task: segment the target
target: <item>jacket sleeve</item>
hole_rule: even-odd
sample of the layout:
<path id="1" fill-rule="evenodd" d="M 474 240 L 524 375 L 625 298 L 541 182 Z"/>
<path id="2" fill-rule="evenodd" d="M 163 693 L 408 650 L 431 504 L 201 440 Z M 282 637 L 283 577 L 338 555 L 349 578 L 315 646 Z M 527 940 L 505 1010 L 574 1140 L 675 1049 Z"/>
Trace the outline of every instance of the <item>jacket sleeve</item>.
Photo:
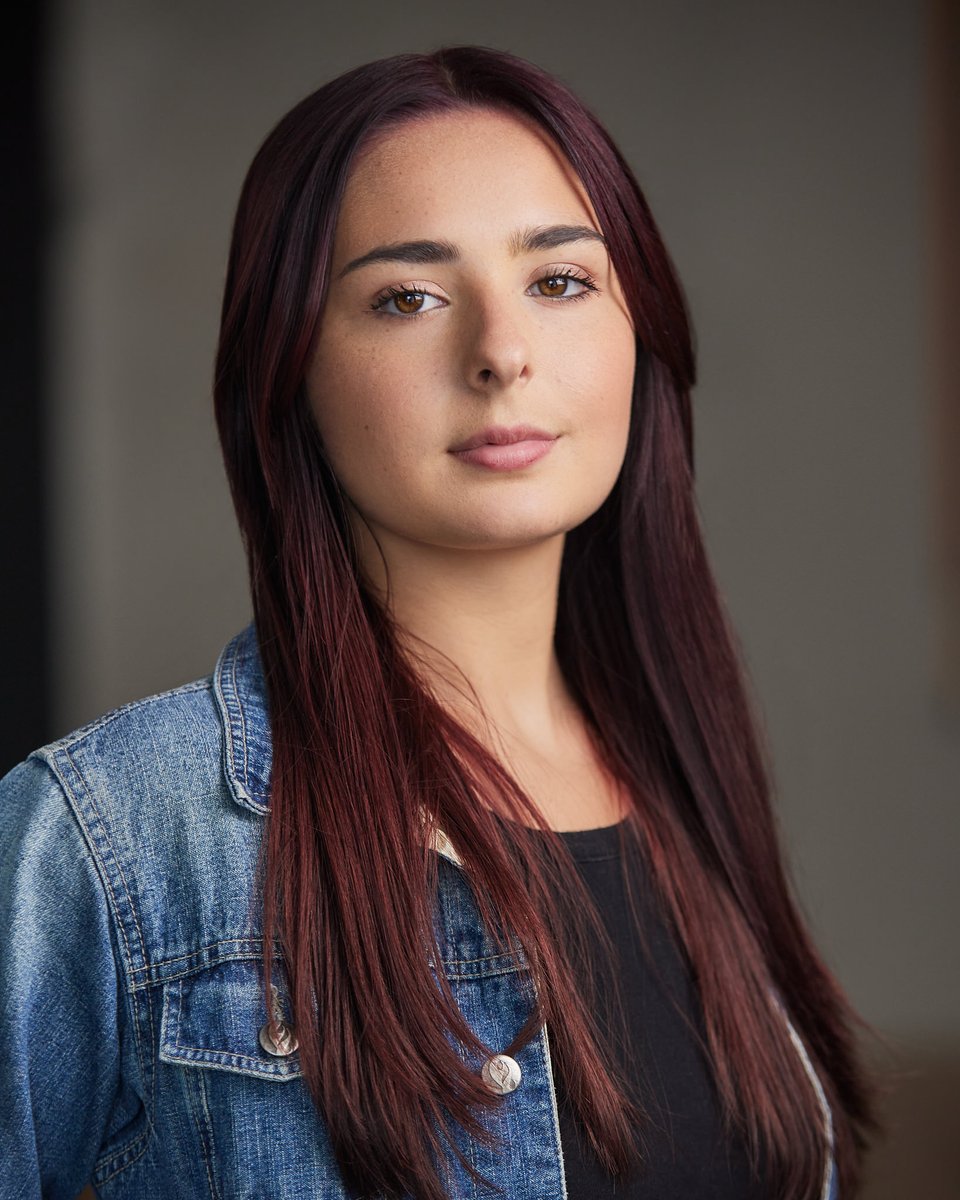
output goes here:
<path id="1" fill-rule="evenodd" d="M 73 1200 L 89 1181 L 107 1125 L 119 1082 L 118 983 L 106 896 L 88 846 L 55 773 L 35 755 L 0 780 L 0 1124 L 0 1200 Z"/>

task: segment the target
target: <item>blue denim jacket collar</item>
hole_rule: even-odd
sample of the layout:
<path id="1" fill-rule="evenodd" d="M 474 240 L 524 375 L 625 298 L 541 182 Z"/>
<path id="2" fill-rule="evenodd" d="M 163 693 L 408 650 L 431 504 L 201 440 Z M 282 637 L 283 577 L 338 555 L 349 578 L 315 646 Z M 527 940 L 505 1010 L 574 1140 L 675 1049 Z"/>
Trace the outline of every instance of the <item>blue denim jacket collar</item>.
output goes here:
<path id="1" fill-rule="evenodd" d="M 225 732 L 225 775 L 234 798 L 239 805 L 261 814 L 268 813 L 272 753 L 266 691 L 255 626 L 250 624 L 230 641 L 221 652 L 213 674 L 214 690 Z"/>
<path id="2" fill-rule="evenodd" d="M 232 796 L 238 804 L 261 815 L 269 813 L 272 750 L 266 689 L 255 626 L 251 623 L 228 643 L 220 655 L 213 674 L 214 690 L 225 734 L 225 754 L 224 771 Z M 442 830 L 434 829 L 429 842 L 437 852 L 456 865 L 463 865 L 450 840 Z"/>

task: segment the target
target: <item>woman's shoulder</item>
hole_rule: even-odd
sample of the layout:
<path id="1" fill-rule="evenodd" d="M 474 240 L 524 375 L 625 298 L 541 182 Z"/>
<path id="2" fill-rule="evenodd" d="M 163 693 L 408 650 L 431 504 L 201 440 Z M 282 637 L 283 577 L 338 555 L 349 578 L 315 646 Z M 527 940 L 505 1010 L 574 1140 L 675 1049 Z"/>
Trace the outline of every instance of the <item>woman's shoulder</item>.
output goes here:
<path id="1" fill-rule="evenodd" d="M 214 679 L 212 675 L 117 707 L 36 749 L 0 782 L 0 810 L 30 792 L 36 802 L 62 792 L 71 807 L 91 810 L 105 819 L 110 813 L 146 803 L 151 797 L 209 789 L 219 768 L 222 730 L 214 699 Z"/>
<path id="2" fill-rule="evenodd" d="M 109 711 L 34 750 L 27 759 L 46 763 L 56 776 L 68 779 L 73 773 L 116 779 L 135 774 L 143 784 L 165 777 L 170 770 L 176 771 L 180 762 L 194 755 L 195 747 L 206 747 L 216 735 L 219 727 L 213 702 L 213 675 L 129 702 Z"/>
<path id="3" fill-rule="evenodd" d="M 119 706 L 33 751 L 28 758 L 0 782 L 0 799 L 12 791 L 12 780 L 38 779 L 45 773 L 35 768 L 41 763 L 51 779 L 73 800 L 86 796 L 108 806 L 112 799 L 127 805 L 151 796 L 211 795 L 223 785 L 251 783 L 250 764 L 257 764 L 261 775 L 259 799 L 265 802 L 269 767 L 269 734 L 261 669 L 252 625 L 227 642 L 209 675 Z"/>
<path id="4" fill-rule="evenodd" d="M 57 858 L 56 871 L 96 873 L 129 955 L 128 968 L 135 972 L 191 951 L 207 937 L 219 941 L 249 930 L 249 893 L 269 784 L 269 737 L 255 639 L 248 628 L 226 645 L 211 675 L 125 705 L 35 750 L 0 782 L 0 874 L 9 874 L 12 887 L 20 875 L 18 862 L 43 831 L 61 830 L 55 841 L 71 848 Z M 216 918 L 198 924 L 200 912 L 211 917 L 210 895 L 217 895 Z M 57 887 L 56 877 L 49 875 L 45 887 Z"/>

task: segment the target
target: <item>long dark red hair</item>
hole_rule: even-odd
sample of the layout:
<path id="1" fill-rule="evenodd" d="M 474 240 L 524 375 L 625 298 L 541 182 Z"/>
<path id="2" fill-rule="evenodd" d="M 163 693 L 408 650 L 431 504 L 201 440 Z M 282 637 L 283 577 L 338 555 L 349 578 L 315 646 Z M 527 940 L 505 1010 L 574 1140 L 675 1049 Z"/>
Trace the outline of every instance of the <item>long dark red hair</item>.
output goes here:
<path id="1" fill-rule="evenodd" d="M 827 1152 L 819 1104 L 773 997 L 778 995 L 808 1050 L 832 1108 L 841 1193 L 853 1192 L 870 1113 L 853 1041 L 854 1014 L 812 945 L 788 889 L 771 810 L 770 775 L 737 650 L 705 553 L 695 505 L 690 390 L 695 376 L 690 330 L 682 290 L 637 182 L 607 132 L 567 87 L 527 61 L 489 48 L 460 46 L 369 63 L 327 84 L 287 113 L 259 150 L 243 186 L 230 253 L 215 381 L 216 413 L 228 474 L 249 560 L 255 618 L 270 707 L 274 762 L 262 877 L 265 982 L 279 948 L 289 981 L 305 1080 L 327 1125 L 343 1178 L 354 1194 L 442 1198 L 451 1121 L 484 1138 L 483 1109 L 499 1103 L 455 1046 L 477 1055 L 516 1047 L 483 1048 L 431 967 L 438 865 L 428 834 L 441 827 L 459 851 L 486 925 L 534 976 L 535 1003 L 518 1045 L 548 1024 L 555 1058 L 595 1151 L 613 1172 L 637 1164 L 632 1126 L 643 1116 L 629 1103 L 560 943 L 546 869 L 522 831 L 543 818 L 508 773 L 432 696 L 384 609 L 364 586 L 340 485 L 331 470 L 305 400 L 304 377 L 325 299 L 337 213 L 353 157 L 369 136 L 423 115 L 479 105 L 518 112 L 539 123 L 578 173 L 593 205 L 638 332 L 631 431 L 621 476 L 601 508 L 565 538 L 555 645 L 566 680 L 580 703 L 602 760 L 633 799 L 626 827 L 637 835 L 703 1001 L 707 1047 L 728 1126 L 745 1139 L 773 1194 L 792 1200 L 818 1196 Z M 551 870 L 575 872 L 549 835 Z"/>

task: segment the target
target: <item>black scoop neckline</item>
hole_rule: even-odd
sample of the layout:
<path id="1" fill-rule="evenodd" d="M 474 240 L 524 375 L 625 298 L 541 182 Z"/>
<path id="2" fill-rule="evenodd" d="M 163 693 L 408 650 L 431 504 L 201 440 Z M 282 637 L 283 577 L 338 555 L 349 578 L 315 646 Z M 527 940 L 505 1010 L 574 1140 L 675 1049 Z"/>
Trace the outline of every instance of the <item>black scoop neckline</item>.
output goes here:
<path id="1" fill-rule="evenodd" d="M 581 830 L 555 831 L 565 844 L 572 857 L 579 861 L 596 861 L 620 856 L 621 850 L 620 831 L 626 822 L 622 821 L 611 825 Z"/>
<path id="2" fill-rule="evenodd" d="M 626 819 L 610 825 L 580 830 L 552 830 L 561 840 L 571 857 L 577 862 L 598 861 L 621 857 L 621 831 L 626 825 Z M 549 835 L 548 831 L 525 825 L 520 828 L 524 835 L 537 841 L 545 841 Z M 517 822 L 495 813 L 497 820 L 516 827 Z"/>

